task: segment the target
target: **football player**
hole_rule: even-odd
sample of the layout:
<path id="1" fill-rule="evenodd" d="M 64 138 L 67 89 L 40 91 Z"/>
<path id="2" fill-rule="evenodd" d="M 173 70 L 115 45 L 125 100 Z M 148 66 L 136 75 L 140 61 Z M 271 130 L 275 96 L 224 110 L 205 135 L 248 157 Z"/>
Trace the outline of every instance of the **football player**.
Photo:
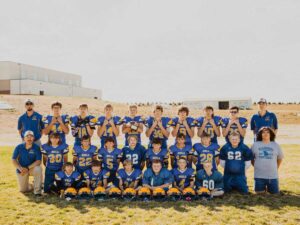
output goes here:
<path id="1" fill-rule="evenodd" d="M 156 106 L 153 112 L 153 117 L 148 117 L 145 122 L 145 126 L 147 127 L 146 132 L 146 136 L 149 137 L 149 148 L 153 147 L 152 146 L 153 140 L 156 138 L 160 139 L 162 143 L 162 148 L 165 149 L 167 148 L 167 141 L 170 134 L 170 131 L 169 131 L 171 123 L 172 123 L 171 119 L 167 117 L 163 117 L 163 107 L 158 105 L 159 106 Z"/>
<path id="2" fill-rule="evenodd" d="M 173 137 L 177 137 L 178 134 L 184 134 L 185 136 L 185 145 L 189 145 L 192 146 L 192 139 L 194 136 L 194 128 L 196 124 L 195 119 L 192 119 L 194 118 L 188 116 L 189 114 L 189 109 L 186 107 L 181 107 L 178 111 L 178 117 L 172 119 L 172 121 L 171 126 L 173 127 L 172 134 Z"/>
<path id="3" fill-rule="evenodd" d="M 193 149 L 191 145 L 186 145 L 186 138 L 184 134 L 179 132 L 176 138 L 176 144 L 169 147 L 171 148 L 169 148 L 171 159 L 171 164 L 172 168 L 177 168 L 178 166 L 178 162 L 179 158 L 185 158 L 187 161 L 187 167 L 190 168 L 192 167 L 193 151 Z"/>
<path id="4" fill-rule="evenodd" d="M 196 166 L 196 170 L 198 171 L 202 169 L 203 169 L 203 162 L 208 161 L 212 162 L 213 168 L 215 170 L 217 170 L 217 167 L 219 163 L 219 150 L 220 146 L 218 144 L 214 143 L 211 142 L 211 135 L 207 133 L 203 132 L 201 138 L 201 143 L 197 143 L 193 145 L 194 150 L 194 154 L 193 161 Z"/>
<path id="5" fill-rule="evenodd" d="M 112 137 L 114 140 L 115 147 L 117 147 L 117 137 L 119 134 L 119 127 L 122 123 L 122 121 L 120 117 L 118 116 L 114 116 L 113 113 L 113 109 L 112 105 L 109 104 L 105 106 L 104 110 L 105 116 L 100 116 L 98 119 L 97 124 L 98 126 L 97 133 L 101 140 L 101 148 L 103 148 L 105 143 L 105 139 L 108 137 Z"/>
<path id="6" fill-rule="evenodd" d="M 122 131 L 125 135 L 125 146 L 128 146 L 128 140 L 129 136 L 136 136 L 137 138 L 138 143 L 141 144 L 141 134 L 143 131 L 143 124 L 144 122 L 141 116 L 137 116 L 137 109 L 138 109 L 136 105 L 130 105 L 129 107 L 129 111 L 130 115 L 123 118 L 123 122 Z"/>
<path id="7" fill-rule="evenodd" d="M 172 170 L 172 173 L 174 178 L 173 187 L 177 188 L 181 191 L 188 187 L 193 188 L 194 188 L 194 184 L 195 172 L 193 168 L 189 168 L 187 167 L 188 163 L 185 157 L 178 159 L 178 167 Z"/>
<path id="8" fill-rule="evenodd" d="M 232 133 L 229 137 L 230 142 L 223 146 L 220 151 L 220 164 L 224 169 L 224 188 L 225 192 L 229 192 L 234 189 L 244 194 L 248 194 L 248 189 L 246 176 L 245 171 L 250 167 L 253 156 L 252 152 L 246 144 L 240 143 L 240 135 L 236 133 Z"/>
<path id="9" fill-rule="evenodd" d="M 197 133 L 200 138 L 204 132 L 210 134 L 211 140 L 211 142 L 216 143 L 217 143 L 217 137 L 220 137 L 221 132 L 220 134 L 221 119 L 223 119 L 219 116 L 215 116 L 213 107 L 209 106 L 206 106 L 204 110 L 204 116 L 197 119 L 197 123 L 198 131 Z"/>
<path id="10" fill-rule="evenodd" d="M 96 160 L 97 158 L 97 147 L 93 145 L 91 145 L 90 137 L 88 136 L 83 136 L 81 140 L 81 145 L 75 145 L 73 149 L 73 164 L 75 165 L 76 171 L 83 175 L 83 172 L 91 168 L 91 164 L 92 160 Z"/>
<path id="11" fill-rule="evenodd" d="M 86 186 L 92 190 L 96 189 L 99 186 L 104 187 L 106 190 L 108 182 L 107 181 L 110 175 L 110 172 L 102 169 L 100 161 L 96 160 L 93 160 L 91 164 L 91 169 L 86 170 L 84 173 L 84 179 L 86 183 Z"/>
<path id="12" fill-rule="evenodd" d="M 156 138 L 153 140 L 152 147 L 153 148 L 149 148 L 146 153 L 146 164 L 147 168 L 150 168 L 153 160 L 160 160 L 165 168 L 168 168 L 168 158 L 169 160 L 168 150 L 166 149 L 162 149 L 162 144 L 160 139 Z"/>
<path id="13" fill-rule="evenodd" d="M 143 169 L 145 165 L 146 155 L 146 151 L 145 147 L 138 143 L 138 137 L 134 135 L 133 136 L 129 136 L 128 139 L 129 145 L 124 147 L 122 150 L 122 154 L 123 156 L 122 160 L 123 162 L 127 159 L 131 160 L 133 164 L 133 168 L 143 170 Z"/>
<path id="14" fill-rule="evenodd" d="M 222 121 L 222 133 L 225 138 L 227 143 L 229 142 L 229 135 L 233 132 L 239 133 L 241 142 L 243 142 L 244 138 L 246 134 L 246 128 L 247 130 L 248 123 L 247 119 L 243 117 L 239 117 L 239 107 L 235 106 L 230 108 L 230 117 L 223 118 Z"/>
<path id="15" fill-rule="evenodd" d="M 83 136 L 87 136 L 92 137 L 95 129 L 95 127 L 97 120 L 94 116 L 88 114 L 88 105 L 86 104 L 81 104 L 79 107 L 79 115 L 76 115 L 70 118 L 72 134 L 75 138 L 75 142 L 74 145 L 81 145 L 81 139 Z"/>
<path id="16" fill-rule="evenodd" d="M 58 133 L 52 133 L 49 138 L 48 143 L 42 145 L 41 152 L 43 155 L 43 164 L 44 164 L 46 168 L 45 172 L 44 187 L 44 193 L 49 193 L 51 185 L 54 183 L 55 177 L 55 173 L 61 171 L 63 166 L 68 160 L 68 151 L 69 153 L 68 145 L 64 143 L 62 143 L 60 136 Z"/>

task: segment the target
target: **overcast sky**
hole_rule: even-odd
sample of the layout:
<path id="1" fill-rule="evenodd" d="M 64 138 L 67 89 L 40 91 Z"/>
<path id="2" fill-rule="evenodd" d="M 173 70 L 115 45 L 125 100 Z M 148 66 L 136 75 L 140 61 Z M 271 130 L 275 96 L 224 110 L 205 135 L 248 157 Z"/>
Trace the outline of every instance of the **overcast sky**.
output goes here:
<path id="1" fill-rule="evenodd" d="M 193 1 L 183 0 L 135 0 L 114 0 L 98 1 L 55 0 L 47 1 L 17 0 L 0 1 L 0 60 L 20 62 L 83 75 L 83 86 L 103 89 L 104 99 L 127 102 L 142 101 L 168 101 L 192 98 L 239 97 L 251 97 L 255 100 L 261 96 L 273 101 L 300 101 L 300 0 L 294 0 L 197 0 Z"/>

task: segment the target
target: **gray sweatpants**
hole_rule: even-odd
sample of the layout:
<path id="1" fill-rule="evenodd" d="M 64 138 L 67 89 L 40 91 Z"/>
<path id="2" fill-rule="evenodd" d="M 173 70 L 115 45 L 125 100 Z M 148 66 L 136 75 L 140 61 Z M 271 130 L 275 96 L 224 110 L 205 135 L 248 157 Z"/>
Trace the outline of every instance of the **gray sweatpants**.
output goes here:
<path id="1" fill-rule="evenodd" d="M 33 168 L 28 171 L 30 172 L 22 176 L 20 173 L 17 173 L 18 182 L 19 186 L 19 191 L 22 192 L 28 192 L 33 190 L 34 194 L 41 194 L 41 189 L 43 177 L 42 174 L 42 170 L 41 166 L 37 166 Z M 33 188 L 32 189 L 32 185 L 29 184 L 29 176 L 33 176 L 34 178 Z"/>

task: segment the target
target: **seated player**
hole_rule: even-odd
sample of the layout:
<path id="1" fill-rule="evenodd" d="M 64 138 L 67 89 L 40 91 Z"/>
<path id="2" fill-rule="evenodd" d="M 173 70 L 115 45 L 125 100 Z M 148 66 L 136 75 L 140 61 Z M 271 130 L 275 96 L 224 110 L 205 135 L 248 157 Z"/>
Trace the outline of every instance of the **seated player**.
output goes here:
<path id="1" fill-rule="evenodd" d="M 43 133 L 48 136 L 53 133 L 59 133 L 62 141 L 62 143 L 66 143 L 66 136 L 69 132 L 69 116 L 66 114 L 62 115 L 61 113 L 62 105 L 60 102 L 54 102 L 51 106 L 52 111 L 52 115 L 47 115 L 47 116 L 43 118 L 44 126 L 45 124 L 45 129 L 43 129 Z"/>
<path id="2" fill-rule="evenodd" d="M 77 190 L 81 188 L 83 186 L 81 180 L 81 174 L 76 171 L 74 171 L 74 167 L 72 163 L 70 162 L 66 162 L 63 167 L 63 170 L 56 173 L 55 176 L 55 181 L 53 185 L 51 186 L 51 190 L 54 191 L 59 194 L 63 194 L 63 191 L 70 187 L 72 187 L 76 189 Z"/>
<path id="3" fill-rule="evenodd" d="M 218 143 L 217 138 L 220 137 L 221 132 L 220 134 L 221 119 L 223 119 L 219 116 L 215 116 L 213 107 L 209 106 L 206 106 L 204 110 L 204 116 L 197 119 L 197 123 L 198 131 L 197 133 L 200 138 L 204 132 L 209 134 L 211 138 L 211 142 L 214 143 Z"/>
<path id="4" fill-rule="evenodd" d="M 97 147 L 93 145 L 91 145 L 89 136 L 85 136 L 82 138 L 81 145 L 82 146 L 75 145 L 73 149 L 73 164 L 75 165 L 76 171 L 83 175 L 83 172 L 91 168 L 91 164 L 92 160 L 96 160 L 97 158 Z"/>
<path id="5" fill-rule="evenodd" d="M 135 105 L 130 105 L 129 107 L 129 111 L 130 115 L 123 118 L 123 122 L 122 131 L 125 135 L 125 146 L 129 146 L 128 139 L 131 136 L 136 136 L 137 138 L 137 143 L 141 144 L 141 134 L 143 131 L 143 124 L 144 122 L 141 116 L 137 116 L 137 106 Z"/>
<path id="6" fill-rule="evenodd" d="M 237 190 L 242 193 L 247 194 L 248 190 L 247 181 L 245 171 L 250 167 L 253 156 L 252 152 L 246 144 L 240 143 L 240 135 L 237 133 L 232 133 L 229 137 L 230 142 L 223 146 L 220 151 L 220 164 L 224 169 L 224 188 L 225 192 L 229 192 L 233 190 L 233 189 Z"/>
<path id="7" fill-rule="evenodd" d="M 43 155 L 43 164 L 44 164 L 46 168 L 45 172 L 44 189 L 44 193 L 49 193 L 51 185 L 54 183 L 55 177 L 55 173 L 61 171 L 64 163 L 68 162 L 68 154 L 69 150 L 67 144 L 61 142 L 60 135 L 57 133 L 52 133 L 47 144 L 42 145 L 41 152 Z"/>
<path id="8" fill-rule="evenodd" d="M 97 125 L 98 126 L 97 133 L 101 140 L 101 148 L 103 148 L 105 143 L 106 138 L 111 137 L 115 140 L 114 141 L 115 147 L 117 147 L 117 138 L 115 137 L 119 136 L 119 127 L 122 123 L 122 119 L 118 116 L 113 116 L 113 109 L 112 105 L 109 104 L 105 106 L 104 110 L 105 116 L 101 116 L 98 118 Z"/>
<path id="9" fill-rule="evenodd" d="M 177 163 L 180 157 L 181 158 L 185 158 L 187 161 L 187 167 L 191 168 L 192 166 L 193 153 L 193 149 L 191 145 L 186 145 L 185 142 L 186 139 L 184 134 L 180 133 L 179 133 L 176 138 L 176 144 L 169 147 L 171 148 L 169 148 L 171 159 L 171 164 L 172 168 L 176 168 L 178 167 Z"/>
<path id="10" fill-rule="evenodd" d="M 196 189 L 198 190 L 203 187 L 209 190 L 212 197 L 218 197 L 223 196 L 224 193 L 223 178 L 222 174 L 218 171 L 213 169 L 213 165 L 211 161 L 207 161 L 203 163 L 203 167 L 204 169 L 199 170 L 196 174 L 196 183 L 195 181 Z"/>
<path id="11" fill-rule="evenodd" d="M 152 144 L 152 148 L 148 149 L 146 153 L 146 162 L 147 168 L 150 168 L 153 160 L 159 160 L 164 163 L 163 164 L 164 167 L 168 168 L 168 159 L 169 157 L 167 149 L 162 149 L 161 140 L 157 138 L 155 139 L 154 139 Z"/>
<path id="12" fill-rule="evenodd" d="M 188 168 L 187 165 L 188 164 L 186 158 L 180 158 L 178 161 L 178 167 L 172 170 L 173 178 L 174 178 L 173 187 L 177 188 L 181 191 L 188 187 L 193 188 L 194 188 L 194 184 L 195 172 L 193 168 Z"/>
<path id="13" fill-rule="evenodd" d="M 171 126 L 173 127 L 172 134 L 173 137 L 177 137 L 179 133 L 180 134 L 183 134 L 185 137 L 185 145 L 189 145 L 192 146 L 192 139 L 194 136 L 194 127 L 196 126 L 196 122 L 194 118 L 188 116 L 189 114 L 189 109 L 186 107 L 181 107 L 178 111 L 178 117 L 172 119 L 172 122 Z"/>
<path id="14" fill-rule="evenodd" d="M 93 160 L 91 164 L 91 169 L 86 170 L 84 173 L 84 179 L 87 187 L 93 190 L 100 186 L 106 189 L 107 187 L 108 182 L 107 181 L 110 175 L 111 174 L 107 171 L 102 169 L 100 161 L 96 160 Z"/>
<path id="15" fill-rule="evenodd" d="M 110 172 L 110 176 L 108 179 L 108 183 L 112 182 L 115 183 L 116 181 L 116 173 L 119 167 L 122 157 L 122 151 L 119 149 L 115 147 L 115 141 L 113 137 L 110 137 L 106 138 L 104 147 L 100 149 L 98 155 L 99 159 L 103 166 L 103 169 L 108 171 Z"/>
<path id="16" fill-rule="evenodd" d="M 149 137 L 149 143 L 148 148 L 152 147 L 153 140 L 157 138 L 161 140 L 162 147 L 163 149 L 167 149 L 167 141 L 170 134 L 170 131 L 169 131 L 172 121 L 171 119 L 167 117 L 163 117 L 163 107 L 158 105 L 153 112 L 154 116 L 152 117 L 148 117 L 145 122 L 145 126 L 147 127 L 146 132 L 146 136 Z"/>
<path id="17" fill-rule="evenodd" d="M 143 169 L 145 165 L 146 155 L 146 151 L 145 147 L 138 143 L 137 144 L 138 140 L 137 136 L 129 136 L 128 139 L 129 145 L 124 147 L 122 150 L 122 154 L 123 156 L 122 161 L 126 161 L 124 160 L 129 159 L 132 161 L 133 165 L 134 168 L 137 169 L 143 170 Z"/>
<path id="18" fill-rule="evenodd" d="M 173 181 L 173 177 L 171 172 L 168 169 L 164 168 L 163 169 L 162 163 L 160 160 L 156 159 L 152 161 L 152 166 L 145 171 L 143 177 L 143 182 L 142 180 L 143 187 L 146 187 L 153 191 L 154 190 L 157 188 L 161 188 L 165 190 L 166 191 L 168 190 Z"/>
<path id="19" fill-rule="evenodd" d="M 194 163 L 196 166 L 196 171 L 203 169 L 203 162 L 207 161 L 211 161 L 213 166 L 213 169 L 216 170 L 219 163 L 219 145 L 215 143 L 211 143 L 211 139 L 209 134 L 203 132 L 201 138 L 201 143 L 197 143 L 193 145 L 194 151 L 194 155 L 193 159 Z"/>
<path id="20" fill-rule="evenodd" d="M 119 169 L 116 176 L 117 176 L 117 180 L 118 179 L 115 185 L 115 186 L 120 188 L 121 191 L 123 191 L 127 188 L 130 188 L 137 189 L 141 180 L 142 176 L 142 171 L 139 169 L 137 169 L 133 168 L 133 164 L 131 160 L 130 159 L 126 159 L 123 163 L 124 168 L 123 169 Z"/>
<path id="21" fill-rule="evenodd" d="M 86 104 L 81 104 L 79 107 L 79 115 L 72 116 L 70 119 L 71 124 L 71 128 L 73 137 L 75 137 L 75 141 L 74 145 L 81 145 L 81 139 L 83 136 L 87 136 L 92 137 L 95 129 L 95 127 L 97 120 L 94 116 L 88 114 L 88 105 Z"/>
<path id="22" fill-rule="evenodd" d="M 248 123 L 247 119 L 243 117 L 239 117 L 239 107 L 235 106 L 230 108 L 230 117 L 226 118 L 223 118 L 222 121 L 221 125 L 222 127 L 222 133 L 224 138 L 225 136 L 227 144 L 229 141 L 229 135 L 233 132 L 239 133 L 241 142 L 243 142 L 244 138 L 246 134 L 246 128 L 247 130 Z"/>

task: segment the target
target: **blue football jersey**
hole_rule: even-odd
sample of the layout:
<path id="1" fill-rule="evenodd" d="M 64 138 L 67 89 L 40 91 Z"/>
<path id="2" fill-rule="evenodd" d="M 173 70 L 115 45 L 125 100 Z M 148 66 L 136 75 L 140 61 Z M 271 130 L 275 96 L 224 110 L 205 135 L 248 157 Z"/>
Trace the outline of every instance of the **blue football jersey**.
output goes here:
<path id="1" fill-rule="evenodd" d="M 90 188 L 93 190 L 101 184 L 102 185 L 103 185 L 103 181 L 104 179 L 108 179 L 110 175 L 110 172 L 105 170 L 101 170 L 98 174 L 94 173 L 92 169 L 89 169 L 85 171 L 83 175 L 85 180 L 88 180 L 90 183 Z"/>
<path id="2" fill-rule="evenodd" d="M 162 150 L 158 152 L 154 152 L 152 148 L 151 148 L 147 150 L 146 155 L 146 160 L 149 160 L 150 164 L 149 163 L 148 167 L 151 167 L 151 162 L 154 160 L 161 160 L 159 161 L 164 162 L 167 158 L 168 160 L 168 150 L 166 149 L 160 149 Z"/>
<path id="3" fill-rule="evenodd" d="M 124 147 L 122 150 L 122 154 L 123 156 L 122 160 L 123 162 L 126 158 L 127 159 L 131 160 L 135 169 L 142 169 L 141 167 L 142 161 L 143 163 L 146 159 L 146 151 L 145 147 L 139 144 L 138 143 L 134 149 L 132 149 L 128 146 Z"/>
<path id="4" fill-rule="evenodd" d="M 66 143 L 66 136 L 62 129 L 60 124 L 57 122 L 52 126 L 51 130 L 48 135 L 49 136 L 53 133 L 57 133 L 59 134 L 62 141 L 62 143 Z M 47 115 L 47 116 L 43 118 L 43 122 L 46 128 L 51 122 L 53 117 L 52 115 L 51 115 Z M 68 126 L 70 119 L 68 115 L 61 115 L 62 120 L 64 124 Z"/>
<path id="5" fill-rule="evenodd" d="M 210 176 L 209 177 L 205 171 L 206 170 L 201 170 L 197 172 L 196 176 L 196 180 L 195 184 L 197 189 L 201 187 L 204 187 L 210 190 L 211 191 L 215 189 L 223 189 L 224 187 L 223 182 L 223 178 L 222 174 L 218 171 L 214 170 Z"/>
<path id="6" fill-rule="evenodd" d="M 180 123 L 179 128 L 177 135 L 180 133 L 184 134 L 186 137 L 185 144 L 187 145 L 191 145 L 192 147 L 192 140 L 187 131 L 185 126 L 182 123 L 181 125 Z M 195 119 L 191 117 L 187 117 L 186 120 L 189 127 L 192 128 L 196 126 L 197 124 Z M 177 117 L 172 119 L 171 124 L 172 127 L 176 127 L 179 122 L 179 118 Z M 176 141 L 175 139 L 175 143 L 176 145 Z"/>
<path id="7" fill-rule="evenodd" d="M 212 125 L 210 124 L 212 123 L 208 123 L 205 127 L 204 131 L 209 134 L 211 135 L 211 142 L 216 143 L 218 143 L 217 138 L 217 136 L 214 130 Z M 214 122 L 218 127 L 221 126 L 221 122 L 222 118 L 219 116 L 214 116 L 213 118 Z M 199 129 L 202 125 L 205 119 L 204 117 L 199 117 L 197 120 L 197 126 Z"/>
<path id="8" fill-rule="evenodd" d="M 164 136 L 159 126 L 157 125 L 154 130 L 151 134 L 149 138 L 149 147 L 153 146 L 152 145 L 152 142 L 154 138 L 159 138 L 162 142 L 162 148 L 167 148 L 167 142 L 168 138 Z M 169 129 L 170 125 L 172 124 L 172 120 L 170 118 L 166 117 L 162 117 L 161 119 L 162 125 L 165 129 Z M 147 128 L 151 128 L 154 122 L 154 118 L 152 117 L 148 117 L 145 121 L 145 125 Z"/>
<path id="9" fill-rule="evenodd" d="M 141 116 L 136 116 L 132 118 L 133 117 L 125 116 L 123 119 L 123 123 L 126 124 L 133 124 L 137 123 L 139 125 L 144 123 L 144 122 Z M 141 134 L 135 130 L 130 129 L 132 130 L 131 131 L 125 134 L 125 146 L 128 146 L 129 145 L 128 141 L 128 137 L 133 135 L 137 137 L 139 145 L 140 143 L 141 145 Z"/>
<path id="10" fill-rule="evenodd" d="M 63 171 L 58 171 L 60 172 L 55 173 L 55 180 L 58 181 L 62 182 L 63 187 L 65 188 L 72 187 L 74 184 L 74 182 L 79 181 L 81 179 L 81 175 L 77 171 L 73 171 L 72 174 L 68 175 Z"/>
<path id="11" fill-rule="evenodd" d="M 116 177 L 123 182 L 123 187 L 124 189 L 129 188 L 134 188 L 134 185 L 135 181 L 140 180 L 142 178 L 142 174 L 141 170 L 137 169 L 132 169 L 134 170 L 130 173 L 128 173 L 124 170 L 126 169 L 119 169 L 117 172 Z"/>
<path id="12" fill-rule="evenodd" d="M 148 185 L 152 187 L 155 187 L 160 186 L 166 184 L 172 184 L 173 180 L 173 176 L 171 172 L 165 168 L 162 168 L 160 172 L 157 174 L 155 174 L 151 168 L 149 168 L 144 172 L 143 181 L 143 185 Z"/>
<path id="13" fill-rule="evenodd" d="M 229 135 L 234 132 L 239 133 L 238 128 L 236 124 L 232 124 L 230 127 L 230 129 L 226 137 L 225 136 L 226 142 L 229 142 Z M 246 118 L 240 117 L 238 119 L 240 124 L 243 129 L 246 129 L 248 126 L 248 122 Z M 223 118 L 221 124 L 222 128 L 225 129 L 228 125 L 230 121 L 230 118 Z M 244 139 L 245 138 L 240 135 L 240 139 L 242 143 Z"/>
<path id="14" fill-rule="evenodd" d="M 105 131 L 101 137 L 101 147 L 104 147 L 106 137 L 113 137 L 115 141 L 115 146 L 117 146 L 117 140 L 116 136 L 113 132 L 113 130 L 110 124 L 109 123 L 106 125 L 106 129 Z M 123 122 L 123 120 L 118 116 L 113 116 L 110 120 L 112 119 L 115 125 L 118 126 L 122 124 Z M 106 118 L 105 116 L 100 116 L 96 124 L 99 126 L 103 126 L 103 124 Z"/>
<path id="15" fill-rule="evenodd" d="M 180 158 L 184 158 L 187 159 L 189 155 L 193 155 L 193 150 L 192 146 L 188 145 L 185 145 L 182 149 L 178 148 L 176 144 L 171 146 L 170 145 L 169 151 L 170 149 L 170 155 L 173 156 L 174 156 L 174 168 L 176 168 L 178 167 L 177 163 Z M 187 165 L 189 168 L 192 167 L 192 164 L 188 162 L 188 165 Z"/>
<path id="16" fill-rule="evenodd" d="M 93 157 L 97 156 L 97 147 L 93 145 L 91 145 L 89 149 L 85 150 L 80 146 L 75 145 L 73 149 L 73 156 L 75 156 L 77 157 L 77 161 L 75 166 L 76 170 L 80 173 L 82 173 L 88 169 L 92 168 L 91 167 L 91 163 L 93 159 Z"/>
<path id="17" fill-rule="evenodd" d="M 220 151 L 220 159 L 225 161 L 225 165 L 224 174 L 229 175 L 231 174 L 236 175 L 245 175 L 245 161 L 248 161 L 253 159 L 253 155 L 251 150 L 250 150 L 248 146 L 242 143 L 236 148 L 233 148 L 230 143 L 228 143 L 222 147 Z"/>
<path id="18" fill-rule="evenodd" d="M 118 170 L 119 166 L 118 160 L 121 160 L 122 158 L 122 151 L 119 149 L 115 148 L 111 151 L 105 148 L 101 148 L 99 151 L 98 156 L 101 161 L 102 161 L 103 169 L 107 170 L 111 172 L 115 172 Z"/>
<path id="19" fill-rule="evenodd" d="M 194 151 L 194 156 L 197 157 L 196 168 L 197 171 L 203 169 L 203 164 L 205 161 L 209 161 L 212 162 L 214 171 L 215 170 L 217 170 L 216 160 L 215 160 L 219 155 L 219 145 L 215 143 L 211 143 L 211 145 L 207 146 L 205 146 L 200 143 L 197 143 L 193 145 Z"/>
<path id="20" fill-rule="evenodd" d="M 68 153 L 69 151 L 68 145 L 66 144 L 62 144 L 56 147 L 46 144 L 43 144 L 41 148 L 41 153 L 47 156 L 47 158 L 46 167 L 54 171 L 61 170 L 64 163 L 64 155 Z"/>
<path id="21" fill-rule="evenodd" d="M 175 182 L 177 187 L 182 188 L 182 189 L 187 187 L 190 186 L 191 181 L 193 181 L 195 177 L 195 173 L 194 169 L 190 168 L 186 168 L 186 169 L 182 171 L 178 168 L 174 169 L 172 171 L 174 182 L 174 184 Z"/>

